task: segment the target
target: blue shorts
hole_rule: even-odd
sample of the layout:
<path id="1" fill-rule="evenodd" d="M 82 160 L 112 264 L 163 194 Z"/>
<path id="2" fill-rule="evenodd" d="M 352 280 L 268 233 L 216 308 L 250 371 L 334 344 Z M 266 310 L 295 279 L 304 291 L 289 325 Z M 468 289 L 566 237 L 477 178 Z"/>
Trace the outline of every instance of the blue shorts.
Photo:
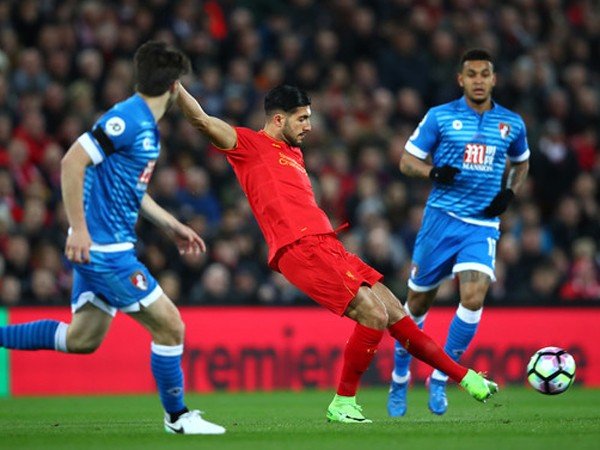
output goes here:
<path id="1" fill-rule="evenodd" d="M 72 311 L 75 312 L 89 302 L 113 317 L 118 309 L 125 312 L 135 312 L 140 310 L 140 305 L 147 306 L 157 300 L 164 293 L 155 279 L 144 265 L 138 260 L 134 249 L 124 251 L 110 252 L 90 251 L 91 262 L 84 264 L 75 264 L 71 301 Z"/>
<path id="2" fill-rule="evenodd" d="M 416 239 L 410 276 L 408 283 L 409 288 L 418 292 L 425 292 L 436 288 L 446 279 L 461 271 L 472 270 L 482 272 L 488 275 L 495 282 L 494 270 L 495 266 L 496 244 L 500 235 L 499 231 L 496 227 L 469 223 L 463 221 L 435 208 L 426 208 L 423 218 L 423 223 Z"/>

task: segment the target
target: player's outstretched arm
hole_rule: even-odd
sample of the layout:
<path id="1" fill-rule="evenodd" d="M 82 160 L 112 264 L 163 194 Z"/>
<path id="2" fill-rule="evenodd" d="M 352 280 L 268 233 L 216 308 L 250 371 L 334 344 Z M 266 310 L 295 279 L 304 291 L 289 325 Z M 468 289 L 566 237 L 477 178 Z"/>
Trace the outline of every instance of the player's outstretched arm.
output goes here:
<path id="1" fill-rule="evenodd" d="M 63 201 L 69 224 L 71 228 L 71 232 L 67 238 L 65 249 L 65 254 L 68 259 L 76 263 L 87 263 L 90 259 L 89 250 L 92 244 L 84 213 L 83 200 L 83 186 L 86 167 L 92 163 L 91 158 L 83 148 L 79 142 L 75 142 L 70 148 L 61 161 L 61 186 Z"/>
<path id="2" fill-rule="evenodd" d="M 142 200 L 140 212 L 146 218 L 172 238 L 178 247 L 180 254 L 189 253 L 198 253 L 206 251 L 206 245 L 202 238 L 192 229 L 178 221 L 175 217 L 160 206 L 146 193 Z"/>
<path id="3" fill-rule="evenodd" d="M 178 104 L 188 121 L 196 128 L 208 137 L 214 145 L 223 150 L 227 150 L 235 148 L 237 141 L 237 135 L 234 129 L 229 124 L 218 118 L 208 115 L 201 107 L 194 97 L 179 83 L 178 89 L 179 91 L 178 100 Z"/>

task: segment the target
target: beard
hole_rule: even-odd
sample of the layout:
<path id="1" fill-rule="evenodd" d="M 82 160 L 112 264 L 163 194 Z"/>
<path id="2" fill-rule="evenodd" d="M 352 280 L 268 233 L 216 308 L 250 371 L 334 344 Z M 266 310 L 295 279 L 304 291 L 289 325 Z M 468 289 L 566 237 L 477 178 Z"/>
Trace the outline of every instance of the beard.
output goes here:
<path id="1" fill-rule="evenodd" d="M 476 97 L 474 94 L 468 95 L 469 100 L 478 105 L 482 104 L 486 102 L 490 99 L 490 93 L 488 93 L 482 97 Z"/>
<path id="2" fill-rule="evenodd" d="M 301 143 L 295 135 L 293 134 L 291 129 L 287 127 L 287 125 L 283 128 L 282 132 L 282 136 L 284 141 L 286 142 L 291 146 L 297 147 L 301 147 Z"/>

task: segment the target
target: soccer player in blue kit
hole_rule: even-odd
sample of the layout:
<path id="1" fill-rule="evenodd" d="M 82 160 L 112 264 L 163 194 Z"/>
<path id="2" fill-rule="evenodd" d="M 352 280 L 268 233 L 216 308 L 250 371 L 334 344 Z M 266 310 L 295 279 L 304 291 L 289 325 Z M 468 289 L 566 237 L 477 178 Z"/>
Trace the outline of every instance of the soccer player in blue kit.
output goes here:
<path id="1" fill-rule="evenodd" d="M 440 285 L 445 279 L 458 274 L 459 279 L 460 303 L 450 326 L 444 349 L 456 362 L 464 352 L 474 336 L 481 317 L 484 300 L 494 273 L 496 246 L 499 236 L 499 216 L 505 211 L 527 176 L 529 152 L 524 121 L 519 115 L 495 103 L 491 96 L 496 79 L 491 55 L 485 50 L 473 49 L 466 52 L 461 59 L 457 81 L 465 94 L 459 99 L 430 109 L 406 144 L 399 168 L 407 176 L 432 179 L 433 187 L 426 204 L 422 225 L 416 240 L 405 308 L 419 326 L 423 327 L 426 316 Z M 410 379 L 409 365 L 412 356 L 396 341 L 394 368 L 387 406 L 390 417 L 405 416 L 407 409 L 407 391 Z M 448 377 L 435 369 L 429 378 L 429 409 L 437 415 L 444 414 L 447 409 L 446 384 Z M 501 186 L 507 157 L 510 165 L 506 186 Z"/>
<path id="2" fill-rule="evenodd" d="M 82 354 L 94 352 L 104 339 L 117 310 L 123 311 L 140 323 L 151 333 L 151 368 L 165 413 L 164 425 L 166 432 L 186 434 L 222 434 L 226 429 L 203 419 L 197 410 L 189 411 L 184 402 L 181 360 L 183 351 L 184 325 L 177 309 L 142 263 L 137 259 L 134 247 L 137 238 L 134 230 L 139 213 L 163 230 L 175 241 L 181 253 L 198 253 L 206 250 L 205 243 L 196 233 L 158 205 L 146 192 L 160 149 L 159 132 L 156 124 L 177 98 L 180 76 L 189 70 L 190 63 L 185 55 L 161 42 L 150 41 L 140 47 L 134 57 L 136 93 L 124 101 L 115 105 L 72 145 L 62 160 L 61 186 L 64 203 L 70 226 L 70 232 L 66 242 L 65 255 L 74 265 L 73 289 L 71 297 L 73 315 L 70 325 L 53 319 L 0 327 L 0 347 L 23 350 L 45 349 Z"/>

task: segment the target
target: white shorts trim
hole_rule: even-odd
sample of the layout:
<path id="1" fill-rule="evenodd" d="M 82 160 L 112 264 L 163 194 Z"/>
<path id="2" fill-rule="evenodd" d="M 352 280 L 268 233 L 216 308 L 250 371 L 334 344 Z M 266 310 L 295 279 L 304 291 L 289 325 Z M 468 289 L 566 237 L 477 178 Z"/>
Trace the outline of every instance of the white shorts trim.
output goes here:
<path id="1" fill-rule="evenodd" d="M 80 309 L 87 303 L 91 303 L 99 309 L 112 317 L 116 315 L 117 310 L 127 313 L 136 312 L 140 311 L 141 306 L 147 307 L 160 298 L 163 293 L 163 291 L 161 287 L 157 285 L 155 289 L 145 297 L 133 304 L 118 308 L 108 304 L 97 296 L 92 291 L 87 291 L 80 294 L 76 302 L 71 307 L 72 313 L 76 313 Z"/>
<path id="2" fill-rule="evenodd" d="M 90 157 L 94 165 L 97 165 L 103 161 L 104 157 L 102 153 L 98 148 L 91 137 L 89 131 L 80 136 L 77 140 L 79 143 Z"/>
<path id="3" fill-rule="evenodd" d="M 105 253 L 119 252 L 129 250 L 134 248 L 134 244 L 131 242 L 122 242 L 124 243 L 104 244 L 92 244 L 90 248 L 91 251 L 95 251 Z"/>
<path id="4" fill-rule="evenodd" d="M 490 276 L 492 282 L 497 281 L 493 270 L 489 267 L 483 264 L 479 263 L 460 263 L 453 266 L 453 273 L 455 274 L 460 272 L 465 271 L 471 270 L 481 272 Z"/>
<path id="5" fill-rule="evenodd" d="M 426 286 L 422 286 L 415 284 L 410 278 L 408 281 L 408 287 L 412 290 L 416 292 L 427 292 L 435 289 L 439 287 L 442 283 L 448 279 L 450 279 L 454 278 L 454 274 L 449 275 L 443 278 L 443 279 L 436 283 L 432 285 Z"/>
<path id="6" fill-rule="evenodd" d="M 71 305 L 72 313 L 75 313 L 85 305 L 85 304 L 90 303 L 99 309 L 112 317 L 116 316 L 117 309 L 114 307 L 108 304 L 98 297 L 91 291 L 87 291 L 80 294 L 75 303 Z"/>
<path id="7" fill-rule="evenodd" d="M 476 225 L 489 227 L 497 229 L 499 229 L 499 222 L 498 220 L 494 221 L 489 221 L 469 218 L 465 218 L 458 216 L 455 214 L 451 212 L 445 212 L 452 217 L 457 219 L 463 222 Z"/>
<path id="8" fill-rule="evenodd" d="M 137 302 L 127 306 L 118 309 L 121 311 L 126 313 L 137 312 L 141 310 L 141 306 L 147 307 L 154 302 L 160 298 L 163 293 L 162 289 L 158 284 L 153 291 L 143 298 Z"/>

